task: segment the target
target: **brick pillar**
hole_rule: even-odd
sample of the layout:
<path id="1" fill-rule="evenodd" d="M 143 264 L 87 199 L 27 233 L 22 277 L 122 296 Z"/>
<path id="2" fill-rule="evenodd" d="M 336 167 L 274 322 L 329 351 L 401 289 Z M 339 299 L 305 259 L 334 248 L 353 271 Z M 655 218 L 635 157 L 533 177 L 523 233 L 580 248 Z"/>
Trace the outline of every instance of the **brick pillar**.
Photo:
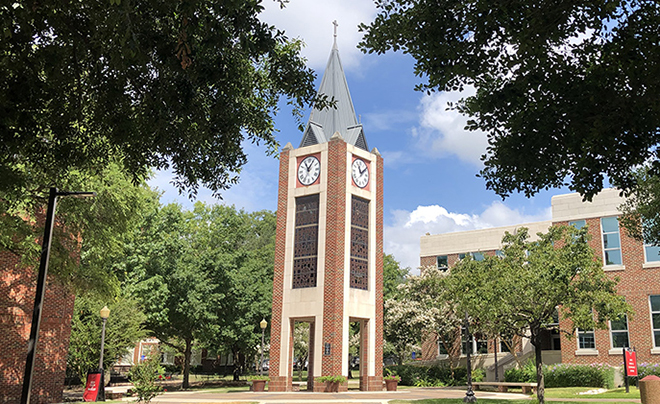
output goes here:
<path id="1" fill-rule="evenodd" d="M 384 183 L 383 178 L 383 159 L 377 152 L 377 165 L 376 214 L 376 272 L 375 289 L 376 294 L 375 321 L 375 338 L 374 355 L 376 363 L 374 376 L 369 378 L 368 391 L 378 391 L 382 390 L 383 376 L 383 347 L 384 343 L 383 332 L 383 231 L 383 214 L 384 210 L 383 203 L 384 199 L 383 186 Z"/>
<path id="2" fill-rule="evenodd" d="M 345 215 L 347 207 L 346 193 L 347 173 L 347 145 L 342 139 L 334 138 L 329 141 L 328 151 L 327 218 L 331 219 L 326 222 L 326 248 L 323 305 L 323 343 L 324 351 L 322 361 L 322 376 L 331 375 L 342 375 L 346 372 L 342 367 L 343 352 L 342 347 L 343 328 L 344 268 L 346 222 Z M 325 345 L 330 343 L 330 355 L 325 354 Z"/>
<path id="3" fill-rule="evenodd" d="M 287 207 L 288 191 L 289 161 L 289 148 L 285 148 L 280 155 L 279 185 L 278 198 L 274 264 L 273 297 L 272 309 L 269 363 L 269 391 L 286 391 L 288 385 L 286 376 L 280 376 L 280 366 L 282 319 L 282 309 L 283 301 L 286 240 Z"/>
<path id="4" fill-rule="evenodd" d="M 0 251 L 0 345 L 0 403 L 15 403 L 20 401 L 27 353 L 27 342 L 29 338 L 36 287 L 36 273 L 34 269 L 21 266 L 19 256 L 6 251 Z M 38 404 L 62 402 L 62 392 L 64 383 L 74 301 L 75 296 L 66 288 L 48 276 L 36 353 L 35 367 L 32 376 L 31 402 Z"/>

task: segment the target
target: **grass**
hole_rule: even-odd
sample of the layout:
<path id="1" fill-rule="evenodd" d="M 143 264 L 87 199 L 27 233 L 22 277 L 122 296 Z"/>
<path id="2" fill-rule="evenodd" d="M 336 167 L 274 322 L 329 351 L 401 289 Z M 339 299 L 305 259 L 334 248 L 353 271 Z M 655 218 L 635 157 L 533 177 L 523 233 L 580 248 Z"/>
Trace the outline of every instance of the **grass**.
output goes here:
<path id="1" fill-rule="evenodd" d="M 625 392 L 625 387 L 609 390 L 606 392 L 598 394 L 582 395 L 577 393 L 595 389 L 597 388 L 580 387 L 550 388 L 545 390 L 545 398 L 586 398 L 601 399 L 599 398 L 608 399 L 640 399 L 640 393 L 636 386 L 631 386 L 628 393 Z"/>
<path id="2" fill-rule="evenodd" d="M 392 400 L 387 403 L 392 404 L 463 404 L 463 398 L 458 399 L 435 399 L 413 400 Z M 484 404 L 533 404 L 538 402 L 535 400 L 509 400 L 487 399 L 478 399 L 477 403 Z M 575 404 L 575 401 L 553 401 L 548 404 Z M 631 404 L 624 402 L 611 402 L 604 402 L 601 404 Z M 588 404 L 598 404 L 598 402 L 591 402 Z"/>

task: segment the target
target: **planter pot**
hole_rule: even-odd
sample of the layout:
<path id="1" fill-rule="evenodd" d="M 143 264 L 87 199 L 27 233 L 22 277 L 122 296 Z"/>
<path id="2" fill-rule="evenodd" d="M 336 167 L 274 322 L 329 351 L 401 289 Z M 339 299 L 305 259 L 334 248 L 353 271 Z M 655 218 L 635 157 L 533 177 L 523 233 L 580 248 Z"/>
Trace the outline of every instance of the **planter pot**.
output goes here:
<path id="1" fill-rule="evenodd" d="M 339 392 L 339 382 L 326 382 L 326 387 L 325 391 L 328 392 Z"/>
<path id="2" fill-rule="evenodd" d="M 396 380 L 385 380 L 386 386 L 386 390 L 389 391 L 396 391 L 397 389 L 398 381 Z"/>
<path id="3" fill-rule="evenodd" d="M 265 391 L 266 380 L 253 380 L 252 383 L 252 391 L 258 392 L 262 392 Z"/>

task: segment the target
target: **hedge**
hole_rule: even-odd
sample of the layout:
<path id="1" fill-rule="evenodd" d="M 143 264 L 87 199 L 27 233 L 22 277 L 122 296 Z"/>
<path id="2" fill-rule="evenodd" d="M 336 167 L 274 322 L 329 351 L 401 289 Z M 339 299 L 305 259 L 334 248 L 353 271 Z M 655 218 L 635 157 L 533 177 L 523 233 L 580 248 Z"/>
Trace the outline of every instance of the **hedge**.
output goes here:
<path id="1" fill-rule="evenodd" d="M 608 365 L 600 364 L 585 365 L 569 364 L 557 364 L 553 365 L 544 365 L 543 368 L 545 387 L 602 387 L 610 389 L 614 387 L 614 368 Z M 536 382 L 536 375 L 535 362 L 531 360 L 527 362 L 523 368 L 510 369 L 505 372 L 505 380 L 508 382 Z"/>
<path id="2" fill-rule="evenodd" d="M 638 376 L 640 380 L 645 377 L 649 375 L 654 375 L 660 377 L 660 364 L 656 363 L 642 363 L 638 365 Z M 623 367 L 622 370 L 623 373 Z"/>
<path id="3" fill-rule="evenodd" d="M 463 367 L 455 368 L 453 378 L 451 369 L 446 365 L 421 366 L 415 365 L 400 365 L 396 366 L 388 366 L 386 372 L 400 376 L 401 380 L 399 384 L 410 386 L 450 386 L 465 385 L 467 381 L 467 369 Z M 472 371 L 473 381 L 483 381 L 485 374 L 482 369 L 476 369 Z"/>

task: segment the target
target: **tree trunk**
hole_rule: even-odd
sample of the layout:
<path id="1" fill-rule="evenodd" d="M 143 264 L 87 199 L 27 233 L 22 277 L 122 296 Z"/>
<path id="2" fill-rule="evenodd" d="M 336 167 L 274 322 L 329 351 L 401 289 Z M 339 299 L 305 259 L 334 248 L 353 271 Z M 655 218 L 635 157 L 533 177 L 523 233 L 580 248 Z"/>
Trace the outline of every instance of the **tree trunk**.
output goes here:
<path id="1" fill-rule="evenodd" d="M 352 379 L 351 364 L 351 356 L 349 353 L 348 359 L 349 357 L 348 364 L 348 379 Z"/>
<path id="2" fill-rule="evenodd" d="M 543 364 L 542 361 L 542 355 L 541 344 L 539 340 L 538 335 L 534 336 L 533 334 L 532 339 L 532 344 L 534 345 L 535 351 L 536 365 L 537 381 L 538 385 L 537 389 L 537 396 L 539 404 L 544 404 L 544 379 L 542 369 Z"/>
<path id="3" fill-rule="evenodd" d="M 190 365 L 192 349 L 192 339 L 186 339 L 185 342 L 184 358 L 183 371 L 183 377 L 182 388 L 185 389 L 189 388 L 189 383 Z"/>
<path id="4" fill-rule="evenodd" d="M 238 350 L 234 350 L 233 352 L 234 356 L 234 360 L 233 379 L 235 381 L 239 381 L 242 371 L 243 362 L 241 359 L 240 351 Z"/>

